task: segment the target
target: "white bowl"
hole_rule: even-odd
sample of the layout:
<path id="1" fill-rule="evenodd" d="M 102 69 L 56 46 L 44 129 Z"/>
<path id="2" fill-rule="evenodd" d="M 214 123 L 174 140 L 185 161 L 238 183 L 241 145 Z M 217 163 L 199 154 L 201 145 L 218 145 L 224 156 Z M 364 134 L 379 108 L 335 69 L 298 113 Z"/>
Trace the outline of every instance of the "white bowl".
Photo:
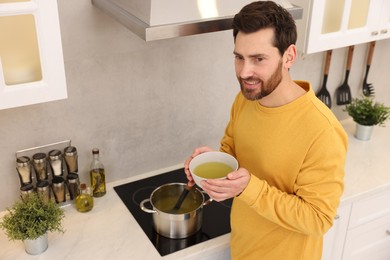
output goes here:
<path id="1" fill-rule="evenodd" d="M 216 151 L 212 151 L 210 152 L 206 152 L 198 155 L 191 160 L 189 165 L 189 169 L 193 179 L 196 184 L 200 187 L 202 187 L 201 182 L 202 180 L 206 180 L 208 178 L 206 178 L 196 175 L 194 171 L 196 167 L 205 163 L 212 162 L 218 162 L 223 163 L 231 167 L 232 171 L 236 171 L 238 168 L 238 162 L 234 157 L 227 153 L 223 152 Z M 225 176 L 226 177 L 216 178 L 217 179 L 223 179 L 227 177 Z"/>

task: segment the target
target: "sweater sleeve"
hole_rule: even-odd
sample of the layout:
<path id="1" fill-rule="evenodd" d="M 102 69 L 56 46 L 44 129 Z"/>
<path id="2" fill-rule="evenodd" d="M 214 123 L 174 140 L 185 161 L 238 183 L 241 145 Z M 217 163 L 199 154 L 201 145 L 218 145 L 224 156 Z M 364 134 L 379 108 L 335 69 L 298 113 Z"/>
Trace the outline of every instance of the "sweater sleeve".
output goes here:
<path id="1" fill-rule="evenodd" d="M 238 102 L 237 102 L 240 97 L 239 93 L 236 97 L 235 101 L 232 106 L 230 114 L 230 120 L 227 126 L 226 126 L 224 135 L 221 141 L 220 147 L 220 151 L 227 153 L 228 153 L 233 156 L 236 157 L 234 146 L 233 130 L 235 119 L 235 113 Z"/>
<path id="2" fill-rule="evenodd" d="M 322 235 L 332 226 L 334 217 L 344 188 L 343 184 L 345 159 L 347 147 L 347 137 L 340 125 L 332 126 L 320 133 L 307 152 L 307 154 L 295 181 L 293 194 L 289 194 L 269 185 L 267 182 L 258 178 L 252 174 L 249 184 L 237 199 L 246 204 L 258 214 L 279 225 L 289 230 L 308 235 Z"/>

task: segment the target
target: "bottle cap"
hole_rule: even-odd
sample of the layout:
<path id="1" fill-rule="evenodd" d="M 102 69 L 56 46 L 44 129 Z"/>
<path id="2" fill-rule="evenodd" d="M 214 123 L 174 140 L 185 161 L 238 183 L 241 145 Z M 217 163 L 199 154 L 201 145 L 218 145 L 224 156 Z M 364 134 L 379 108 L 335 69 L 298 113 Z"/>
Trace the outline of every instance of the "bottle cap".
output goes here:
<path id="1" fill-rule="evenodd" d="M 76 147 L 72 146 L 69 146 L 65 148 L 64 151 L 65 155 L 68 156 L 72 156 L 77 154 L 77 150 Z"/>
<path id="2" fill-rule="evenodd" d="M 29 157 L 25 156 L 21 156 L 23 157 L 18 157 L 17 160 L 17 166 L 22 167 L 28 166 L 30 164 L 30 160 Z"/>
<path id="3" fill-rule="evenodd" d="M 99 149 L 97 148 L 93 148 L 92 150 L 92 154 L 99 154 Z"/>
<path id="4" fill-rule="evenodd" d="M 34 191 L 33 187 L 34 188 L 32 184 L 28 184 L 26 185 L 22 185 L 24 186 L 20 187 L 20 190 L 23 192 L 27 192 L 29 193 Z"/>
<path id="5" fill-rule="evenodd" d="M 61 151 L 59 150 L 53 150 L 49 152 L 49 158 L 52 160 L 57 160 L 61 158 Z"/>
<path id="6" fill-rule="evenodd" d="M 81 183 L 80 186 L 81 191 L 82 190 L 86 189 L 86 184 L 85 183 Z"/>
<path id="7" fill-rule="evenodd" d="M 36 184 L 37 190 L 43 191 L 49 188 L 49 182 L 47 181 L 40 181 Z"/>
<path id="8" fill-rule="evenodd" d="M 67 175 L 67 179 L 69 183 L 77 183 L 78 179 L 79 179 L 78 174 L 74 173 L 70 173 Z"/>
<path id="9" fill-rule="evenodd" d="M 42 163 L 44 162 L 46 158 L 46 154 L 44 153 L 37 153 L 33 155 L 33 158 L 34 162 L 38 163 Z"/>

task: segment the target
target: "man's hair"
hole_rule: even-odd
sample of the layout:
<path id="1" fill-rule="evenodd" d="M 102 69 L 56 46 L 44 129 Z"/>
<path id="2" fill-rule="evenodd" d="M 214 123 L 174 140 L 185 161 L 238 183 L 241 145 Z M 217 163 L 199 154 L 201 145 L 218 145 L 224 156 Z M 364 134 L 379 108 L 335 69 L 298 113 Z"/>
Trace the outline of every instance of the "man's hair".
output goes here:
<path id="1" fill-rule="evenodd" d="M 286 49 L 292 44 L 296 44 L 297 35 L 296 26 L 294 20 L 289 12 L 282 7 L 271 1 L 258 1 L 247 5 L 240 10 L 234 17 L 232 26 L 233 30 L 233 36 L 235 42 L 238 32 L 249 33 L 254 33 L 261 29 L 270 28 L 274 30 L 274 34 L 273 45 L 278 49 L 280 54 L 283 55 Z"/>

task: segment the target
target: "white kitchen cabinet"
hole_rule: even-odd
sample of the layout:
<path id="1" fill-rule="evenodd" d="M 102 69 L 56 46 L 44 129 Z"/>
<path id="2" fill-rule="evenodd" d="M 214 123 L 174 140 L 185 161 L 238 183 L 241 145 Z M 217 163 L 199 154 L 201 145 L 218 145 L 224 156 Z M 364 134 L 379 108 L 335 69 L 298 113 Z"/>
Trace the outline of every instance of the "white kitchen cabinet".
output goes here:
<path id="1" fill-rule="evenodd" d="M 365 259 L 376 260 L 385 260 L 390 259 L 390 191 L 385 191 L 380 194 L 363 199 L 357 202 L 352 205 L 350 222 L 345 244 L 343 259 L 350 260 L 361 260 Z"/>
<path id="2" fill-rule="evenodd" d="M 322 260 L 390 260 L 390 190 L 387 189 L 372 195 L 364 196 L 355 202 L 342 204 L 339 208 L 337 214 L 333 227 L 327 233 L 324 238 L 324 246 Z"/>
<path id="3" fill-rule="evenodd" d="M 0 109 L 3 109 L 39 103 L 67 98 L 66 82 L 63 57 L 57 4 L 57 0 L 0 0 Z"/>
<path id="4" fill-rule="evenodd" d="M 344 243 L 348 227 L 349 219 L 351 208 L 351 204 L 347 204 L 339 207 L 332 227 L 326 234 L 324 238 L 324 244 L 323 251 L 322 260 L 340 260 L 342 259 Z"/>
<path id="5" fill-rule="evenodd" d="M 304 13 L 302 21 L 297 21 L 298 33 L 298 48 L 305 53 L 309 54 L 326 50 L 339 48 L 388 38 L 390 37 L 390 0 L 292 0 L 291 2 L 304 8 Z"/>

